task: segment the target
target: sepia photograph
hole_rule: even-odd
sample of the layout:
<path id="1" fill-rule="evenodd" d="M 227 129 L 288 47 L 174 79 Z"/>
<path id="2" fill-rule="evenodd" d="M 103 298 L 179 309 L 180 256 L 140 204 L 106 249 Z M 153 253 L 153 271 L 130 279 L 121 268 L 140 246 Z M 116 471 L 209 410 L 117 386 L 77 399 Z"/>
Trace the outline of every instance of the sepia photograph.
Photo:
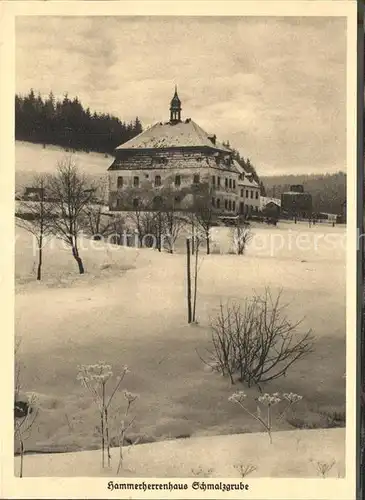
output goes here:
<path id="1" fill-rule="evenodd" d="M 14 300 L 13 323 L 13 473 L 18 485 L 30 478 L 100 478 L 105 494 L 131 495 L 137 480 L 161 478 L 167 485 L 159 498 L 175 495 L 249 495 L 251 482 L 268 479 L 320 480 L 343 492 L 355 459 L 348 454 L 353 442 L 355 402 L 346 389 L 355 375 L 355 327 L 348 291 L 355 277 L 352 261 L 356 180 L 355 131 L 349 128 L 349 118 L 356 116 L 356 95 L 350 105 L 354 79 L 349 77 L 351 38 L 347 13 L 308 15 L 261 14 L 180 15 L 146 12 L 124 14 L 110 9 L 96 15 L 84 7 L 82 15 L 65 6 L 65 13 L 14 15 L 13 161 Z"/>

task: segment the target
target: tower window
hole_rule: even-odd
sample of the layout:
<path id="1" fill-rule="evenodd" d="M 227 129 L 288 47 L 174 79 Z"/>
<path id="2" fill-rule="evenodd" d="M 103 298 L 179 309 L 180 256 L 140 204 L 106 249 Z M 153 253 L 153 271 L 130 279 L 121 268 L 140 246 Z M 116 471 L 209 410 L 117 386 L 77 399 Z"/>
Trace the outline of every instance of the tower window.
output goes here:
<path id="1" fill-rule="evenodd" d="M 251 199 L 253 199 L 253 194 L 254 194 L 252 190 L 251 191 Z"/>
<path id="2" fill-rule="evenodd" d="M 240 196 L 243 197 L 244 195 L 244 189 L 241 189 Z"/>
<path id="3" fill-rule="evenodd" d="M 220 187 L 221 183 L 221 178 L 219 177 L 217 177 L 217 186 Z"/>
<path id="4" fill-rule="evenodd" d="M 256 199 L 260 198 L 259 197 L 259 193 L 260 192 L 256 191 Z"/>
<path id="5" fill-rule="evenodd" d="M 212 183 L 214 187 L 216 183 L 216 178 L 213 174 L 212 179 Z"/>
<path id="6" fill-rule="evenodd" d="M 195 174 L 193 179 L 193 183 L 196 184 L 198 184 L 200 181 L 200 176 L 199 174 Z"/>
<path id="7" fill-rule="evenodd" d="M 217 207 L 219 210 L 220 206 L 220 199 L 218 198 L 216 202 Z"/>
<path id="8" fill-rule="evenodd" d="M 225 186 L 227 189 L 228 185 L 228 180 L 229 179 L 225 178 Z"/>
<path id="9" fill-rule="evenodd" d="M 231 200 L 229 200 L 228 205 L 230 211 L 232 207 L 231 204 Z"/>
<path id="10" fill-rule="evenodd" d="M 133 183 L 134 187 L 139 187 L 139 177 L 137 176 L 135 176 L 133 180 Z"/>
<path id="11" fill-rule="evenodd" d="M 229 188 L 232 188 L 232 180 L 230 177 L 229 182 Z"/>
<path id="12" fill-rule="evenodd" d="M 155 187 L 157 187 L 161 186 L 161 177 L 160 175 L 156 175 L 155 178 Z"/>
<path id="13" fill-rule="evenodd" d="M 249 193 L 247 189 L 246 191 L 246 198 L 250 197 L 249 196 L 249 194 L 247 193 Z"/>
<path id="14" fill-rule="evenodd" d="M 175 186 L 180 186 L 181 184 L 181 177 L 180 175 L 176 175 L 175 178 Z"/>
<path id="15" fill-rule="evenodd" d="M 117 181 L 117 187 L 118 189 L 123 187 L 123 178 L 122 176 L 118 176 Z"/>
<path id="16" fill-rule="evenodd" d="M 233 189 L 236 189 L 236 181 L 234 180 L 232 181 L 233 185 Z"/>

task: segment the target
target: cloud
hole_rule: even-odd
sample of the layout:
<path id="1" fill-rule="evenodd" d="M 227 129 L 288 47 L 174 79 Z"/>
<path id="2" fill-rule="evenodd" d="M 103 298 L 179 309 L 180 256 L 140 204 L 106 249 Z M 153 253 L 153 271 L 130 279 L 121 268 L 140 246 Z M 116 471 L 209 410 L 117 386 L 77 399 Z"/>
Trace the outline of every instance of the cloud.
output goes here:
<path id="1" fill-rule="evenodd" d="M 216 133 L 221 140 L 227 140 L 246 157 L 250 157 L 262 175 L 273 173 L 300 173 L 316 171 L 334 171 L 345 168 L 346 138 L 346 24 L 343 18 L 330 18 L 168 17 L 28 17 L 18 18 L 16 28 L 17 92 L 26 93 L 31 87 L 47 95 L 51 89 L 57 97 L 67 92 L 79 97 L 85 106 L 118 115 L 122 120 L 129 120 L 138 115 L 145 125 L 168 118 L 168 107 L 175 83 L 179 86 L 184 115 L 192 118 L 208 131 Z"/>

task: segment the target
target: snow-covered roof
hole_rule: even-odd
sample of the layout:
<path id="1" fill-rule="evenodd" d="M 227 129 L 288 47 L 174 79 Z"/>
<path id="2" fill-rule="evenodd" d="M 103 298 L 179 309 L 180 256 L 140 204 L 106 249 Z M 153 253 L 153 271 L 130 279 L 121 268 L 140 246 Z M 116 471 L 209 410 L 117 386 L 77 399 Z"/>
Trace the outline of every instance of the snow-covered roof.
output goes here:
<path id="1" fill-rule="evenodd" d="M 243 179 L 239 179 L 238 181 L 238 185 L 244 187 L 259 188 L 259 186 L 257 182 L 252 178 L 252 174 L 248 172 L 235 160 L 233 160 L 233 165 L 236 170 L 237 170 L 239 174 L 244 174 L 244 175 Z"/>
<path id="2" fill-rule="evenodd" d="M 215 137 L 206 133 L 203 129 L 192 120 L 188 119 L 177 123 L 157 123 L 144 131 L 140 134 L 123 144 L 117 147 L 116 150 L 141 149 L 158 149 L 178 147 L 207 147 L 226 152 L 232 152 L 216 140 L 214 145 Z"/>
<path id="3" fill-rule="evenodd" d="M 270 203 L 273 203 L 280 207 L 281 207 L 281 199 L 269 197 L 260 196 L 260 207 L 264 207 Z"/>

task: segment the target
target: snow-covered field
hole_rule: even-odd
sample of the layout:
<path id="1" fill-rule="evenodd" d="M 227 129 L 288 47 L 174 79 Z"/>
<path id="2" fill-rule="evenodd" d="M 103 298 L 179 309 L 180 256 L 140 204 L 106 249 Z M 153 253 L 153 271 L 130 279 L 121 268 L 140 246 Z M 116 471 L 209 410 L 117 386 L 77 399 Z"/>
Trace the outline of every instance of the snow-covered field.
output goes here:
<path id="1" fill-rule="evenodd" d="M 215 469 L 214 475 L 233 475 L 227 469 L 246 457 L 258 467 L 256 475 L 316 476 L 317 472 L 309 458 L 320 460 L 326 448 L 337 464 L 329 475 L 341 474 L 344 466 L 344 429 L 321 429 L 344 424 L 345 413 L 345 228 L 320 225 L 310 228 L 303 224 L 279 223 L 278 227 L 259 226 L 253 228 L 254 238 L 244 256 L 229 255 L 229 229 L 216 229 L 213 235 L 222 254 L 201 255 L 197 304 L 198 325 L 187 325 L 185 275 L 185 256 L 181 250 L 172 255 L 149 249 L 125 248 L 84 240 L 80 251 L 86 266 L 86 274 L 80 277 L 70 251 L 57 240 L 50 242 L 44 251 L 43 281 L 37 284 L 34 279 L 35 259 L 30 236 L 20 229 L 16 230 L 16 334 L 21 340 L 19 356 L 24 391 L 37 393 L 40 407 L 37 424 L 25 446 L 34 451 L 66 451 L 91 450 L 99 446 L 97 409 L 76 378 L 78 365 L 104 360 L 112 365 L 115 374 L 127 363 L 131 371 L 125 378 L 125 388 L 141 395 L 133 410 L 136 418 L 130 437 L 139 438 L 142 442 L 167 441 L 163 443 L 137 445 L 128 455 L 137 475 L 175 475 L 174 468 L 186 462 L 182 475 L 193 468 Z M 294 412 L 275 428 L 286 433 L 276 434 L 271 449 L 279 458 L 271 461 L 258 451 L 268 437 L 249 434 L 263 430 L 259 424 L 227 399 L 238 387 L 230 387 L 228 380 L 208 371 L 196 352 L 203 355 L 209 344 L 209 320 L 222 302 L 232 299 L 241 301 L 266 287 L 276 290 L 283 289 L 283 302 L 289 302 L 288 315 L 292 321 L 305 317 L 301 329 L 312 329 L 316 339 L 315 352 L 293 366 L 286 376 L 263 387 L 266 392 L 294 392 L 304 396 Z M 89 451 L 82 455 L 26 456 L 24 475 L 52 475 L 57 468 L 59 475 L 100 474 L 98 452 Z M 248 407 L 255 412 L 258 390 L 244 388 L 248 396 Z M 123 395 L 118 393 L 113 410 L 117 420 L 124 405 Z M 236 437 L 223 437 L 198 441 L 196 437 L 240 434 L 235 447 L 230 446 Z M 150 453 L 157 458 L 148 469 L 143 465 Z M 181 437 L 194 438 L 181 440 L 175 445 L 169 440 Z M 223 450 L 221 458 L 214 458 L 216 448 Z M 112 438 L 117 434 L 117 422 L 111 428 Z M 301 452 L 291 461 L 296 445 Z M 232 448 L 232 462 L 227 460 Z"/>
<path id="2" fill-rule="evenodd" d="M 270 445 L 266 434 L 258 433 L 173 440 L 150 444 L 128 447 L 124 451 L 125 460 L 119 476 L 128 477 L 164 477 L 168 478 L 189 477 L 213 477 L 240 478 L 240 469 L 251 466 L 255 469 L 249 474 L 249 478 L 262 477 L 284 478 L 321 477 L 321 463 L 330 466 L 324 477 L 332 478 L 344 477 L 345 473 L 345 429 L 321 430 L 309 430 L 278 432 L 274 434 L 273 443 Z M 100 450 L 70 453 L 33 455 L 26 456 L 24 462 L 24 475 L 30 477 L 56 477 L 95 476 L 117 477 L 119 449 L 114 447 L 111 451 L 111 467 L 103 470 L 100 464 Z M 15 474 L 19 467 L 19 458 L 15 462 Z"/>

